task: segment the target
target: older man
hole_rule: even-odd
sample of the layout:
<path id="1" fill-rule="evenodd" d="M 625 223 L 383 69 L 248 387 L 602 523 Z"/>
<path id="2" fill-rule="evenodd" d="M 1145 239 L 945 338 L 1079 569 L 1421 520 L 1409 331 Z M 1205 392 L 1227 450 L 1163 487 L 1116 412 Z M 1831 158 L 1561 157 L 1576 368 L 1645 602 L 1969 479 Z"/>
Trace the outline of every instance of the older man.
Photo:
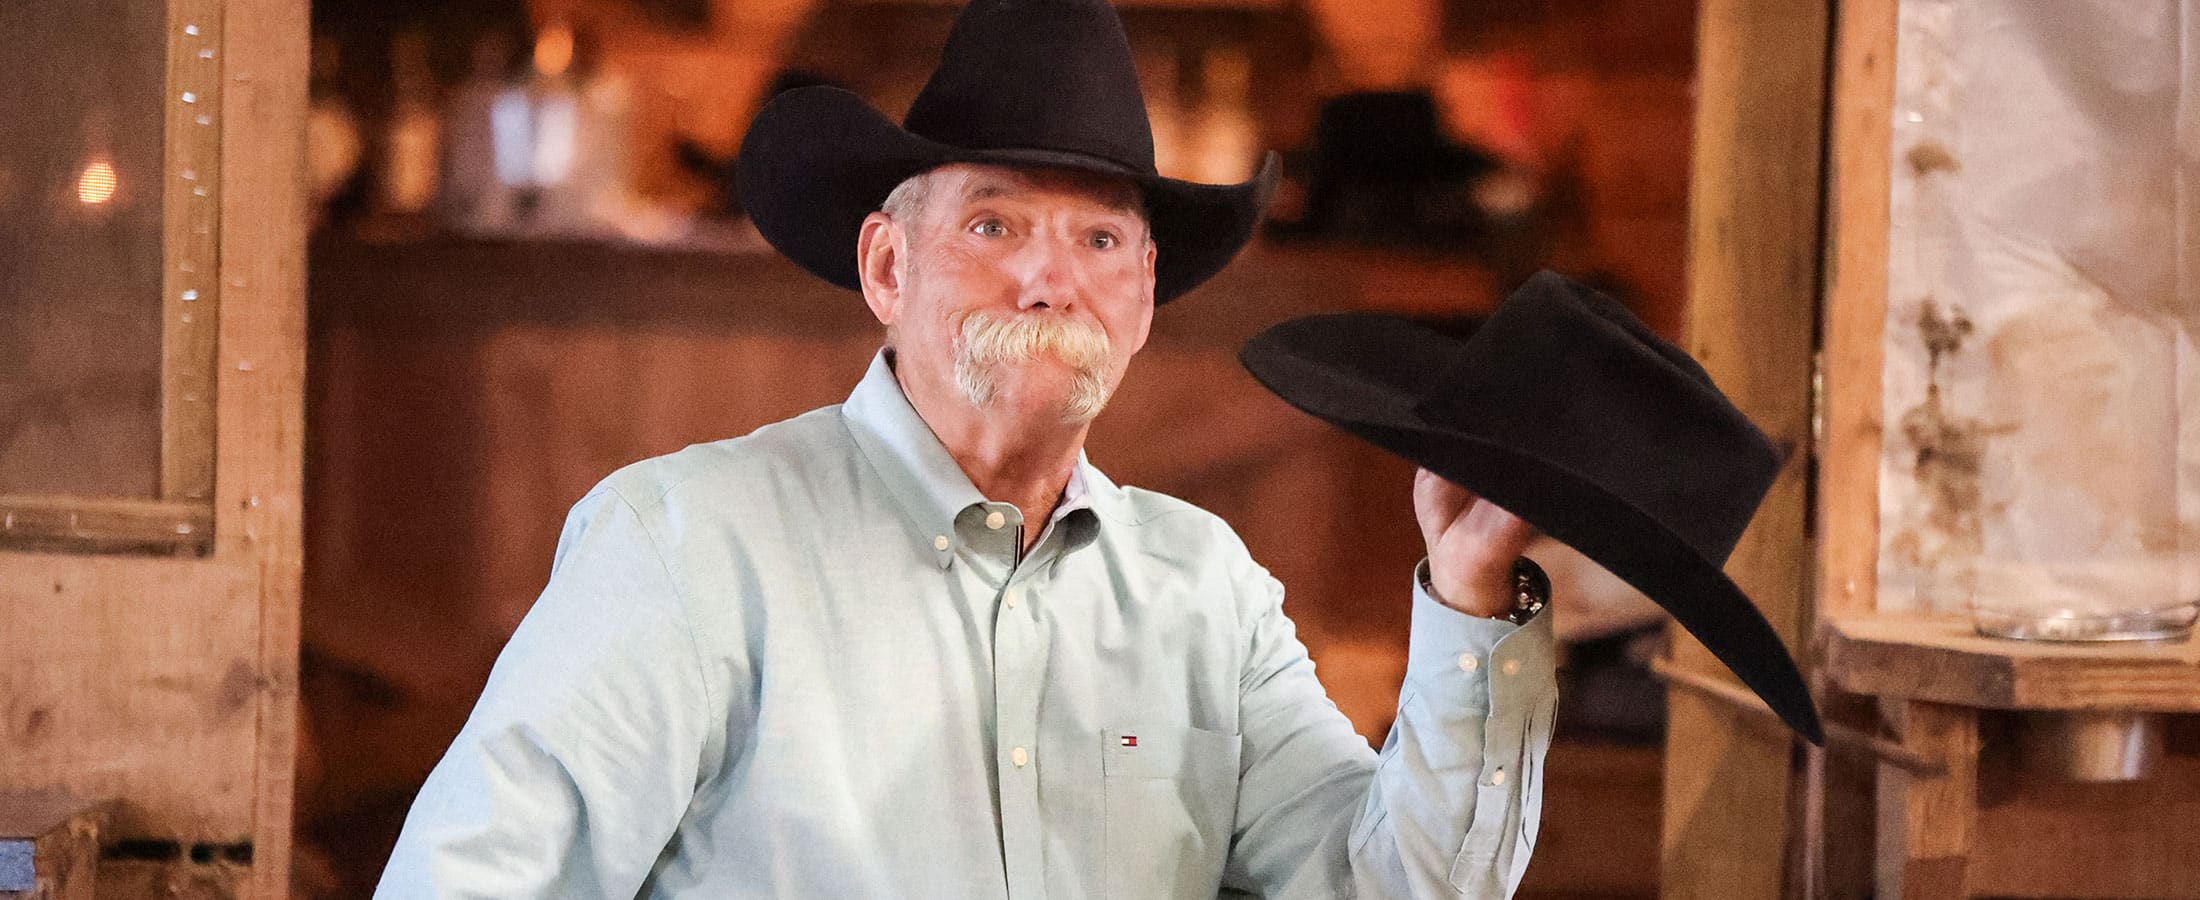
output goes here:
<path id="1" fill-rule="evenodd" d="M 1505 512 L 1423 471 L 1412 490 L 1430 556 L 1418 581 L 1399 573 L 1414 606 L 1408 681 L 1396 726 L 1379 757 L 1328 700 L 1281 604 L 1283 591 L 1218 518 L 1173 498 L 1112 483 L 1081 454 L 1089 426 L 1145 341 L 1156 308 L 1220 269 L 1249 234 L 1274 173 L 1237 186 L 1191 185 L 1158 177 L 1121 26 L 1099 0 L 979 0 L 961 16 L 934 77 L 901 127 L 833 89 L 791 91 L 761 113 L 743 149 L 744 196 L 763 233 L 799 264 L 860 292 L 887 331 L 885 346 L 845 404 L 621 469 L 573 508 L 548 586 L 504 652 L 473 715 L 420 794 L 381 885 L 381 896 L 946 897 L 1497 897 L 1511 894 L 1531 851 L 1554 697 L 1548 618 L 1519 611 L 1507 576 L 1531 529 Z"/>

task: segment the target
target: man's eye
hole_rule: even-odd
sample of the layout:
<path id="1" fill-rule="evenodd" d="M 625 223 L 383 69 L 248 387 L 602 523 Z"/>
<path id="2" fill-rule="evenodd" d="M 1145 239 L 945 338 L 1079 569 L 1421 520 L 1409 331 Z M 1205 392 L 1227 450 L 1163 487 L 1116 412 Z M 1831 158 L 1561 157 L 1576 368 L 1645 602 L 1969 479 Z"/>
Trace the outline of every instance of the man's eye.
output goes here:
<path id="1" fill-rule="evenodd" d="M 1111 249 L 1119 243 L 1118 239 L 1114 234 L 1102 231 L 1093 233 L 1090 244 L 1097 249 Z"/>
<path id="2" fill-rule="evenodd" d="M 1005 236 L 1007 232 L 1004 224 L 995 219 L 987 219 L 976 223 L 971 230 L 975 233 L 987 237 L 998 237 Z"/>

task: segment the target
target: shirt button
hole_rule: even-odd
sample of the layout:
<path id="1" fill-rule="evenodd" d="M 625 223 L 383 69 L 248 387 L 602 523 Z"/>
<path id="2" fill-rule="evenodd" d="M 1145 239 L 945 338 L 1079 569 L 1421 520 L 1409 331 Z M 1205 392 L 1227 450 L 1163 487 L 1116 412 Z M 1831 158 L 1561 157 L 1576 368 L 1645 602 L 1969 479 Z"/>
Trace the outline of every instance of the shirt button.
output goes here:
<path id="1" fill-rule="evenodd" d="M 950 541 L 948 537 L 944 535 L 934 537 L 933 544 L 936 550 L 945 551 L 949 549 L 950 545 Z"/>
<path id="2" fill-rule="evenodd" d="M 1022 747 L 1017 747 L 1012 750 L 1011 759 L 1013 765 L 1020 768 L 1026 766 L 1029 760 L 1029 755 L 1026 749 Z"/>
<path id="3" fill-rule="evenodd" d="M 1508 659 L 1503 662 L 1501 666 L 1501 671 L 1508 676 L 1517 674 L 1521 665 L 1519 659 Z"/>
<path id="4" fill-rule="evenodd" d="M 1001 512 L 995 511 L 989 513 L 985 519 L 985 523 L 988 528 L 992 530 L 999 530 L 1005 526 L 1005 517 Z"/>
<path id="5" fill-rule="evenodd" d="M 1506 779 L 1506 772 L 1502 769 L 1498 769 L 1490 776 L 1490 783 L 1494 786 L 1500 786 L 1504 784 Z"/>
<path id="6" fill-rule="evenodd" d="M 1005 592 L 1004 601 L 1006 606 L 1011 609 L 1017 608 L 1020 603 L 1020 591 L 1014 588 L 1010 588 Z"/>
<path id="7" fill-rule="evenodd" d="M 1457 666 L 1461 671 L 1471 673 L 1477 671 L 1480 666 L 1480 660 L 1472 653 L 1462 653 L 1457 660 Z"/>

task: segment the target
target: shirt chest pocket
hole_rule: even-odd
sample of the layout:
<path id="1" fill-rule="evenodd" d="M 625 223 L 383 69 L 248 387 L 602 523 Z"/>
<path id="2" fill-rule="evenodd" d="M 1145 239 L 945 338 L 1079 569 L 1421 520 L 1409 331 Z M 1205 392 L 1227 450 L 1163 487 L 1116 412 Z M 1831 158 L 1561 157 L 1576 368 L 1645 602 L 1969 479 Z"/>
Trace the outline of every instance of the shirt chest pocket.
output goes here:
<path id="1" fill-rule="evenodd" d="M 1238 785 L 1240 742 L 1239 736 L 1183 726 L 1150 724 L 1107 729 L 1102 750 L 1105 809 L 1104 847 L 1106 896 L 1112 898 L 1194 897 L 1216 895 L 1232 838 Z"/>

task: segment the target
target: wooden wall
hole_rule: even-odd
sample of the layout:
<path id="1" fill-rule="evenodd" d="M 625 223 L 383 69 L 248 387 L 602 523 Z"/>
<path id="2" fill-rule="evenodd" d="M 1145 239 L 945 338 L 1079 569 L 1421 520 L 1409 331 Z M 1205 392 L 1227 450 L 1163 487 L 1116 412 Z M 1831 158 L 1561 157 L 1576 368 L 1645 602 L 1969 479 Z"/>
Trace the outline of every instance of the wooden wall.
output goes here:
<path id="1" fill-rule="evenodd" d="M 221 102 L 205 104 L 204 128 L 218 134 L 219 156 L 197 155 L 192 178 L 227 186 L 202 207 L 166 220 L 208 224 L 203 241 L 219 241 L 219 267 L 195 272 L 210 287 L 218 282 L 221 310 L 211 398 L 214 432 L 211 546 L 203 556 L 0 551 L 0 795 L 66 796 L 87 803 L 113 801 L 113 815 L 101 837 L 111 849 L 130 848 L 100 868 L 100 896 L 143 896 L 149 884 L 183 896 L 282 896 L 289 870 L 296 718 L 304 372 L 304 200 L 302 186 L 307 29 L 303 7 L 274 0 L 196 0 L 167 6 L 171 75 L 179 58 L 219 73 Z M 156 244 L 151 255 L 164 270 L 195 258 Z M 9 315 L 5 326 L 37 340 L 43 320 Z M 200 310 L 213 319 L 212 295 Z"/>

